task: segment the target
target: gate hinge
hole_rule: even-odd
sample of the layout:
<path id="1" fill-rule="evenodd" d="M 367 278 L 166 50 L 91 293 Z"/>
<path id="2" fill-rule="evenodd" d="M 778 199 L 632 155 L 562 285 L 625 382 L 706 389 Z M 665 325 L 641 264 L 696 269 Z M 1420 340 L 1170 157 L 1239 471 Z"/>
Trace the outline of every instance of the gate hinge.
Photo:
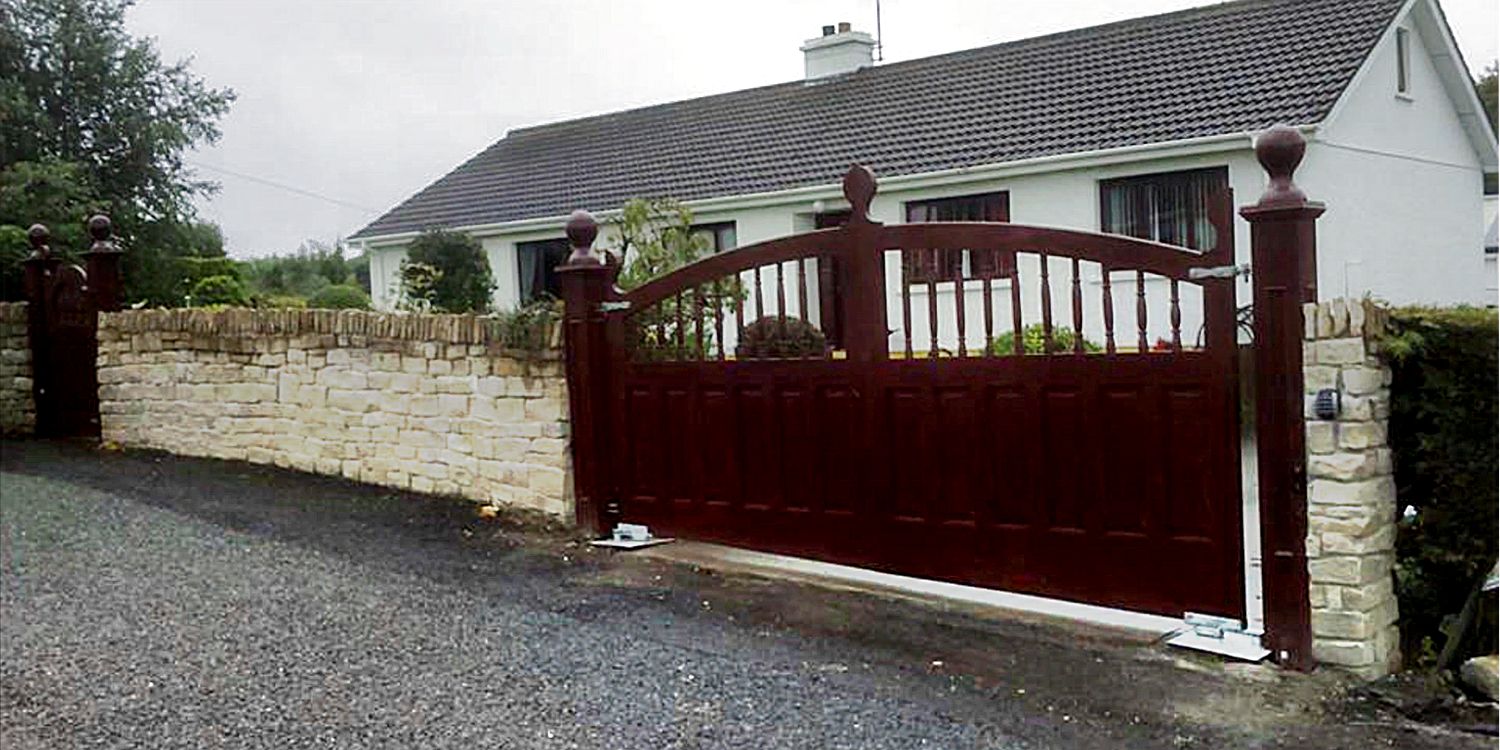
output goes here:
<path id="1" fill-rule="evenodd" d="M 619 301 L 606 301 L 599 303 L 599 309 L 603 312 L 611 312 L 624 311 L 630 309 L 631 305 L 628 300 L 623 300 Z"/>
<path id="2" fill-rule="evenodd" d="M 1235 264 L 1207 268 L 1195 268 L 1189 269 L 1188 278 L 1193 280 L 1213 278 L 1231 278 L 1238 276 L 1249 278 L 1251 273 L 1251 266 L 1247 264 L 1233 265 Z"/>

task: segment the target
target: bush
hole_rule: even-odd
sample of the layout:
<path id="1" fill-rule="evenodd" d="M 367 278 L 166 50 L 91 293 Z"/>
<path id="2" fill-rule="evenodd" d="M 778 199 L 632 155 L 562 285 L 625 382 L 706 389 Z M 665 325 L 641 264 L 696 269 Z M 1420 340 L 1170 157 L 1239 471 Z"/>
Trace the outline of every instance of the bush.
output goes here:
<path id="1" fill-rule="evenodd" d="M 1390 434 L 1399 502 L 1415 510 L 1415 516 L 1404 515 L 1398 526 L 1396 577 L 1404 652 L 1411 658 L 1442 646 L 1446 637 L 1440 631 L 1444 618 L 1460 611 L 1478 580 L 1495 564 L 1497 549 L 1497 451 L 1497 348 L 1500 344 L 1495 311 L 1470 308 L 1442 309 L 1408 308 L 1393 310 L 1384 345 L 1392 367 Z M 1483 634 L 1493 651 L 1494 627 Z"/>
<path id="2" fill-rule="evenodd" d="M 305 309 L 309 306 L 306 298 L 294 295 L 274 295 L 255 300 L 256 307 L 264 309 Z"/>
<path id="3" fill-rule="evenodd" d="M 1042 324 L 1034 324 L 1024 328 L 1021 334 L 1024 354 L 1045 354 L 1045 333 Z M 1053 352 L 1071 352 L 1074 347 L 1074 333 L 1070 328 L 1062 326 L 1054 326 L 1052 330 Z M 995 356 L 1005 356 L 1014 355 L 1014 332 L 1007 332 L 993 339 L 988 352 Z M 1082 343 L 1085 352 L 1100 352 L 1101 346 L 1085 338 Z"/>
<path id="4" fill-rule="evenodd" d="M 244 287 L 236 277 L 229 275 L 215 275 L 202 278 L 191 287 L 189 303 L 193 306 L 209 306 L 213 305 L 230 306 L 248 306 L 249 300 Z"/>
<path id="5" fill-rule="evenodd" d="M 513 311 L 503 312 L 494 316 L 500 340 L 506 348 L 521 351 L 536 356 L 552 348 L 552 338 L 563 313 L 561 301 L 545 296 L 521 306 Z"/>
<path id="6" fill-rule="evenodd" d="M 745 360 L 762 359 L 823 358 L 827 350 L 826 338 L 821 330 L 807 321 L 783 316 L 767 316 L 758 319 L 746 326 L 736 349 L 736 358 Z"/>
<path id="7" fill-rule="evenodd" d="M 463 233 L 440 230 L 424 232 L 409 245 L 399 272 L 400 288 L 403 306 L 416 310 L 447 313 L 483 312 L 489 309 L 495 285 L 487 257 L 478 241 Z"/>
<path id="8" fill-rule="evenodd" d="M 320 309 L 349 309 L 368 310 L 372 307 L 370 297 L 361 289 L 352 285 L 344 284 L 335 284 L 324 287 L 313 295 L 307 302 L 307 306 Z"/>

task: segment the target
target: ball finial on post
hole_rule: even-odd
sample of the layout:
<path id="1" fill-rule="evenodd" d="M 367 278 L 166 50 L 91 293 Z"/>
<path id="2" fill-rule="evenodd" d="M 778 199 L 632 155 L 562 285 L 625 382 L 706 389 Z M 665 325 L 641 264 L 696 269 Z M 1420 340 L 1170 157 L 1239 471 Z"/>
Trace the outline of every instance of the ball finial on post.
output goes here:
<path id="1" fill-rule="evenodd" d="M 86 224 L 90 235 L 93 239 L 93 243 L 90 248 L 90 252 L 119 252 L 113 241 L 112 221 L 106 215 L 98 214 L 90 218 Z"/>
<path id="2" fill-rule="evenodd" d="M 27 233 L 28 241 L 32 249 L 32 258 L 44 258 L 50 255 L 50 231 L 45 225 L 39 223 L 31 225 Z"/>
<path id="3" fill-rule="evenodd" d="M 565 233 L 572 249 L 566 265 L 592 264 L 596 265 L 602 263 L 602 259 L 592 248 L 598 233 L 598 225 L 593 216 L 585 210 L 577 210 L 572 213 L 565 227 Z"/>
<path id="4" fill-rule="evenodd" d="M 843 177 L 843 192 L 851 207 L 851 221 L 869 222 L 868 210 L 872 200 L 877 190 L 877 184 L 875 176 L 869 168 L 859 164 L 853 164 Z"/>
<path id="5" fill-rule="evenodd" d="M 1306 148 L 1306 142 L 1299 130 L 1283 125 L 1276 125 L 1264 132 L 1255 141 L 1255 151 L 1258 159 L 1269 178 L 1268 186 L 1257 204 L 1262 207 L 1293 205 L 1299 205 L 1307 202 L 1307 196 L 1294 182 L 1293 175 L 1303 158 Z"/>

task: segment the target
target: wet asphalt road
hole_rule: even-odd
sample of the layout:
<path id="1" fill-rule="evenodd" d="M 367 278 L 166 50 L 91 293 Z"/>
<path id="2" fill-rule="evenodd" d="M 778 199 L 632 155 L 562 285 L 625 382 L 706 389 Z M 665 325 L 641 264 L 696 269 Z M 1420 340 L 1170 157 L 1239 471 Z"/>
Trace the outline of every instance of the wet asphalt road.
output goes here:
<path id="1" fill-rule="evenodd" d="M 1028 640 L 1030 629 L 984 629 L 900 603 L 872 601 L 842 609 L 849 596 L 761 586 L 728 584 L 595 553 L 564 538 L 475 521 L 464 506 L 261 467 L 32 443 L 6 443 L 0 466 L 0 738 L 6 748 L 77 747 L 951 748 L 1194 747 L 1296 743 L 1296 739 L 1238 731 L 1167 708 L 1166 687 L 1128 684 L 1138 679 L 1192 691 L 1199 674 L 1165 667 L 1102 666 L 1111 648 L 1054 636 Z M 965 644 L 974 649 L 973 668 L 963 675 Z M 801 617 L 788 600 L 807 596 Z M 1115 703 L 1084 697 L 1096 688 Z"/>

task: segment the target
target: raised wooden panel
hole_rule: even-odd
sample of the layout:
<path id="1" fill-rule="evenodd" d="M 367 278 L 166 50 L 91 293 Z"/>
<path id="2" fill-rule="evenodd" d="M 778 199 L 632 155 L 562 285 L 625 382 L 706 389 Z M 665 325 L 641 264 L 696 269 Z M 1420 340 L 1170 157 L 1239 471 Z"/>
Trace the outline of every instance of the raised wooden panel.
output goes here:
<path id="1" fill-rule="evenodd" d="M 647 386 L 631 389 L 628 395 L 626 411 L 630 458 L 630 494 L 638 498 L 655 500 L 661 496 L 663 490 L 660 469 L 664 454 L 661 438 L 661 417 L 658 400 L 654 391 Z"/>
<path id="2" fill-rule="evenodd" d="M 811 509 L 816 491 L 814 464 L 815 457 L 810 420 L 812 399 L 808 391 L 801 388 L 782 388 L 777 393 L 779 444 L 782 450 L 779 468 L 780 500 L 785 507 L 802 510 Z"/>
<path id="3" fill-rule="evenodd" d="M 1168 469 L 1165 456 L 1160 455 L 1155 441 L 1151 422 L 1147 418 L 1149 408 L 1142 387 L 1108 387 L 1101 390 L 1098 413 L 1094 418 L 1097 430 L 1105 436 L 1097 458 L 1102 468 L 1104 493 L 1100 496 L 1102 529 L 1107 532 L 1145 533 L 1150 519 L 1149 507 L 1159 473 Z"/>
<path id="4" fill-rule="evenodd" d="M 1166 450 L 1171 457 L 1171 480 L 1168 484 L 1166 511 L 1170 533 L 1174 536 L 1204 537 L 1211 535 L 1215 524 L 1214 502 L 1223 502 L 1236 509 L 1239 505 L 1237 496 L 1216 496 L 1212 479 L 1213 461 L 1216 457 L 1208 427 L 1213 423 L 1206 417 L 1210 406 L 1202 391 L 1197 389 L 1169 389 L 1165 395 L 1165 420 L 1168 437 Z"/>
<path id="5" fill-rule="evenodd" d="M 1034 438 L 1030 428 L 1032 423 L 1027 392 L 1017 388 L 995 388 L 990 390 L 984 426 L 978 439 L 983 450 L 981 458 L 990 473 L 987 507 L 991 523 L 1028 526 L 1035 524 L 1044 515 L 1037 512 L 1037 491 L 1035 466 L 1030 459 L 1030 443 Z"/>
<path id="6" fill-rule="evenodd" d="M 851 388 L 844 386 L 827 386 L 819 389 L 817 396 L 817 407 L 811 430 L 816 436 L 814 450 L 819 459 L 816 469 L 820 505 L 823 510 L 848 512 L 855 509 L 860 487 L 861 471 L 866 469 L 861 462 L 861 404 Z"/>
<path id="7" fill-rule="evenodd" d="M 696 423 L 691 391 L 683 388 L 667 388 L 663 394 L 663 419 L 662 430 L 665 455 L 661 468 L 666 498 L 679 502 L 692 502 L 702 497 L 696 484 L 696 453 L 702 449 L 702 443 L 697 439 L 701 433 Z"/>
<path id="8" fill-rule="evenodd" d="M 1083 399 L 1078 390 L 1044 390 L 1042 398 L 1042 429 L 1041 442 L 1044 449 L 1044 461 L 1037 469 L 1042 472 L 1045 500 L 1049 510 L 1047 519 L 1049 527 L 1055 529 L 1082 530 L 1085 526 L 1084 504 L 1088 501 L 1083 495 L 1086 486 L 1086 467 L 1094 458 L 1087 454 L 1088 444 L 1085 440 Z"/>
<path id="9" fill-rule="evenodd" d="M 885 402 L 885 422 L 889 428 L 890 453 L 884 471 L 890 478 L 890 490 L 893 494 L 891 506 L 894 515 L 901 518 L 924 519 L 930 514 L 931 478 L 931 467 L 927 457 L 931 446 L 928 441 L 925 428 L 928 415 L 928 405 L 926 395 L 922 390 L 913 388 L 900 388 L 887 391 Z"/>
<path id="10" fill-rule="evenodd" d="M 732 400 L 723 388 L 704 388 L 699 393 L 698 423 L 699 427 L 698 442 L 689 455 L 695 456 L 703 501 L 710 503 L 731 503 L 738 499 L 737 485 L 739 454 L 735 449 L 735 427 Z"/>
<path id="11" fill-rule="evenodd" d="M 942 521 L 974 521 L 977 517 L 977 509 L 981 504 L 978 488 L 982 486 L 983 472 L 977 460 L 979 454 L 976 432 L 976 405 L 971 389 L 965 387 L 938 389 L 935 400 L 938 441 L 931 447 L 934 458 L 932 479 L 937 491 L 934 510 Z"/>
<path id="12" fill-rule="evenodd" d="M 740 480 L 742 505 L 752 508 L 768 508 L 775 498 L 777 479 L 775 469 L 777 452 L 775 442 L 775 416 L 773 406 L 763 387 L 740 387 L 735 392 L 736 423 L 740 428 L 737 437 L 740 456 Z"/>

